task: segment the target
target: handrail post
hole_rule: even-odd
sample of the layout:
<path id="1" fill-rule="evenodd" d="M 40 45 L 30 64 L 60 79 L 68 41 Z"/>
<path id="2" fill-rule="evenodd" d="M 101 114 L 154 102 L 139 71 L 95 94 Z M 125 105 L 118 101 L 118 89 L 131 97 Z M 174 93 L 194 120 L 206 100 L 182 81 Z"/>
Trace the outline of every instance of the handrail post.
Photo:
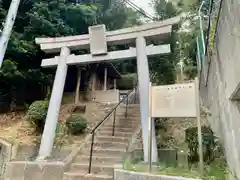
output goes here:
<path id="1" fill-rule="evenodd" d="M 92 134 L 92 139 L 90 151 L 90 155 L 89 159 L 90 157 L 89 162 L 89 167 L 88 172 L 90 175 L 91 171 L 92 162 L 93 148 L 94 142 L 95 130 Z"/>
<path id="2" fill-rule="evenodd" d="M 112 132 L 112 136 L 116 135 L 115 134 L 115 130 L 116 118 L 116 110 L 115 108 L 114 114 L 113 127 Z"/>
<path id="3" fill-rule="evenodd" d="M 126 108 L 125 117 L 127 117 L 128 104 L 128 94 L 127 97 Z"/>

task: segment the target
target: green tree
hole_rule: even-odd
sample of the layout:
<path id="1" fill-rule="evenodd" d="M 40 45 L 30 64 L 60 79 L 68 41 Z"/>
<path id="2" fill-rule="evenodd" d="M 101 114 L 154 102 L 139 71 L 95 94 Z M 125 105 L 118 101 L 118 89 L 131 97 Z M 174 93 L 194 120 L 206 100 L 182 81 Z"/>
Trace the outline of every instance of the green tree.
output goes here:
<path id="1" fill-rule="evenodd" d="M 153 0 L 152 2 L 153 8 L 154 6 L 156 16 L 158 20 L 161 20 L 173 17 L 179 15 L 180 11 L 181 12 L 179 8 L 178 9 L 177 5 L 173 4 L 173 2 L 164 0 Z"/>
<path id="2" fill-rule="evenodd" d="M 171 46 L 171 52 L 169 55 L 165 55 L 160 57 L 151 58 L 151 60 L 149 60 L 149 65 L 151 73 L 151 80 L 153 83 L 162 84 L 170 84 L 175 82 L 175 66 L 179 60 L 179 58 L 177 55 L 179 51 L 178 47 L 176 44 L 177 40 L 177 36 L 176 32 L 173 32 L 170 38 L 160 43 L 164 44 L 170 44 Z M 152 3 L 153 6 L 157 17 L 156 20 L 162 20 L 176 16 L 180 14 L 181 12 L 178 7 L 177 4 L 173 4 L 171 1 L 161 0 L 153 0 Z M 160 42 L 153 42 L 155 43 L 159 43 Z"/>
<path id="3" fill-rule="evenodd" d="M 127 18 L 123 27 L 130 27 L 134 25 L 141 25 L 142 23 L 141 19 L 142 15 L 130 8 L 126 8 L 125 11 L 126 9 Z"/>
<path id="4" fill-rule="evenodd" d="M 122 1 L 116 0 L 109 1 L 103 0 L 97 0 L 93 3 L 87 1 L 80 3 L 74 3 L 63 0 L 23 0 L 20 5 L 14 28 L 9 43 L 5 57 L 5 61 L 0 73 L 1 82 L 6 82 L 9 78 L 14 79 L 16 72 L 22 75 L 25 84 L 40 89 L 42 85 L 52 83 L 52 79 L 54 72 L 51 70 L 42 69 L 40 66 L 42 58 L 50 57 L 41 51 L 34 41 L 35 37 L 56 37 L 70 35 L 88 34 L 88 27 L 92 25 L 105 23 L 108 30 L 111 30 L 130 26 L 139 23 L 138 15 L 129 9 Z M 0 0 L 0 21 L 3 22 L 10 5 L 11 1 L 7 0 Z M 9 67 L 10 67 L 16 71 L 9 71 Z M 30 94 L 28 90 L 26 90 L 26 94 Z M 18 81 L 9 81 L 9 83 L 16 82 Z M 10 84 L 11 87 L 14 84 Z"/>

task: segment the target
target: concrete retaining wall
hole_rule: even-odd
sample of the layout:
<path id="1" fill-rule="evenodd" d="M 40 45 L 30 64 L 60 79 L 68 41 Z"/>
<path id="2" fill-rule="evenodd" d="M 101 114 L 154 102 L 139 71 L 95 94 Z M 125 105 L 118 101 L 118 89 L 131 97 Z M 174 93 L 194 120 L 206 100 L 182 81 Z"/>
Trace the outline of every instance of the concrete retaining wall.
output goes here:
<path id="1" fill-rule="evenodd" d="M 62 180 L 64 171 L 64 163 L 58 162 L 51 163 L 49 162 L 46 163 L 42 162 L 34 162 L 25 161 L 21 162 L 11 162 L 7 163 L 6 171 L 4 176 L 4 180 L 23 180 L 21 179 L 30 180 Z"/>
<path id="2" fill-rule="evenodd" d="M 84 147 L 91 137 L 90 135 L 86 136 L 84 141 L 80 146 L 78 145 L 72 147 L 71 152 L 67 152 L 68 156 L 63 155 L 61 158 L 57 157 L 61 160 L 61 162 L 56 160 L 56 158 L 47 160 L 48 161 L 31 161 L 14 161 L 6 163 L 6 166 L 4 176 L 4 180 L 57 180 L 62 180 L 63 178 L 64 171 L 69 168 L 69 166 L 74 159 L 82 148 Z M 16 159 L 17 155 L 16 151 L 12 157 L 12 159 Z M 65 157 L 64 159 L 63 161 L 63 157 Z"/>
<path id="3" fill-rule="evenodd" d="M 188 178 L 174 176 L 157 175 L 155 175 L 147 173 L 132 172 L 120 169 L 115 169 L 114 172 L 114 180 L 195 180 L 191 178 Z"/>
<path id="4" fill-rule="evenodd" d="M 12 156 L 12 161 L 35 161 L 36 158 L 38 154 L 39 148 L 39 146 L 38 145 L 34 146 L 28 145 L 23 145 L 19 144 L 21 145 L 16 146 L 16 151 L 14 156 Z M 53 146 L 52 153 L 52 154 L 49 160 L 54 161 L 60 161 L 60 162 L 64 161 L 65 158 L 71 153 L 72 149 L 71 147 L 58 148 L 54 147 Z"/>
<path id="5" fill-rule="evenodd" d="M 216 47 L 214 55 L 212 58 L 209 71 L 207 86 L 205 86 L 204 77 L 202 73 L 200 92 L 204 106 L 210 111 L 209 121 L 213 130 L 220 139 L 224 147 L 226 157 L 230 168 L 233 174 L 235 174 L 240 180 L 240 145 L 239 141 L 240 133 L 239 129 L 240 127 L 240 105 L 239 100 L 234 101 L 230 100 L 231 93 L 232 93 L 239 82 L 240 70 L 239 72 L 240 58 L 240 51 L 236 48 L 240 47 L 239 29 L 239 15 L 240 10 L 239 1 L 235 1 L 223 0 L 222 8 L 220 14 L 217 30 L 216 39 Z M 204 65 L 203 66 L 205 73 L 208 67 Z"/>

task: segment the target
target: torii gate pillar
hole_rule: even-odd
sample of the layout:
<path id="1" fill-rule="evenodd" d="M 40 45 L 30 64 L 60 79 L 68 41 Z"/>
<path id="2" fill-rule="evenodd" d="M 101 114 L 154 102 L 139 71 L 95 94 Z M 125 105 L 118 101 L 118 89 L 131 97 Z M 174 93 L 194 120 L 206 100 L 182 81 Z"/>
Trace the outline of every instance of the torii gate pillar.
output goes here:
<path id="1" fill-rule="evenodd" d="M 66 47 L 62 47 L 64 48 L 61 48 L 60 60 L 57 69 L 55 77 L 51 96 L 48 109 L 45 126 L 44 125 L 44 130 L 42 135 L 41 144 L 39 152 L 39 156 L 38 159 L 40 160 L 50 156 L 51 154 L 54 141 L 55 133 L 58 120 L 59 116 L 62 99 L 64 88 L 67 72 L 68 66 L 66 62 L 68 57 L 70 54 L 70 49 Z"/>
<path id="2" fill-rule="evenodd" d="M 138 80 L 139 86 L 140 105 L 141 119 L 142 130 L 142 134 L 144 153 L 144 161 L 148 163 L 148 140 L 149 142 L 148 135 L 148 130 L 149 122 L 148 124 L 149 114 L 149 81 L 150 83 L 149 72 L 148 59 L 146 49 L 146 41 L 144 37 L 138 37 L 136 40 L 137 61 Z M 158 157 L 157 152 L 155 128 L 153 128 L 152 143 L 152 162 L 157 162 Z M 155 127 L 154 125 L 153 123 L 153 127 Z"/>

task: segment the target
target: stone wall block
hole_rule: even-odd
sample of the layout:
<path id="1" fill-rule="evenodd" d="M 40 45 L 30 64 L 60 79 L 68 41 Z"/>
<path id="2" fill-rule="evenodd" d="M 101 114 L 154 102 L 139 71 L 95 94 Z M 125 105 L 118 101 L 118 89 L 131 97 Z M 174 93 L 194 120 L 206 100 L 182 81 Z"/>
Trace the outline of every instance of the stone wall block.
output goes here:
<path id="1" fill-rule="evenodd" d="M 24 180 L 41 180 L 42 178 L 42 168 L 37 164 L 26 164 L 26 166 L 24 174 Z"/>
<path id="2" fill-rule="evenodd" d="M 43 171 L 42 180 L 62 180 L 64 171 L 64 166 L 62 165 L 57 165 L 51 164 L 53 165 L 46 165 L 43 167 Z"/>
<path id="3" fill-rule="evenodd" d="M 123 169 L 115 169 L 114 172 L 114 180 L 193 180 L 195 179 L 182 177 L 174 176 L 157 175 L 155 175 L 147 173 L 134 172 L 122 170 Z"/>
<path id="4" fill-rule="evenodd" d="M 8 163 L 6 169 L 6 171 L 4 175 L 4 180 L 24 180 L 24 173 L 26 165 L 23 163 Z"/>

